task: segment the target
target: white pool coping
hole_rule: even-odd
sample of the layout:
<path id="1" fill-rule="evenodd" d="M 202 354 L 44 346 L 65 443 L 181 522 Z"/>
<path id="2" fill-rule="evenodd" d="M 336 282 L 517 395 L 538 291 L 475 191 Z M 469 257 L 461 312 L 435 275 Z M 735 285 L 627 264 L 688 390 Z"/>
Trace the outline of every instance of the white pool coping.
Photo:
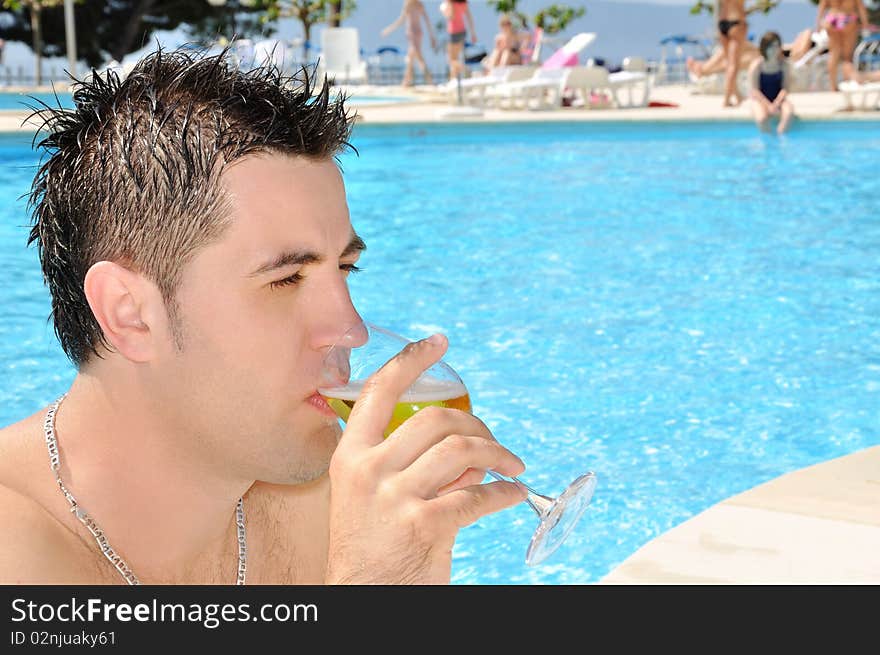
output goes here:
<path id="1" fill-rule="evenodd" d="M 873 446 L 855 453 L 786 474 L 719 503 L 649 542 L 630 556 L 601 580 L 602 584 L 719 584 L 853 585 L 880 583 L 880 446 Z"/>

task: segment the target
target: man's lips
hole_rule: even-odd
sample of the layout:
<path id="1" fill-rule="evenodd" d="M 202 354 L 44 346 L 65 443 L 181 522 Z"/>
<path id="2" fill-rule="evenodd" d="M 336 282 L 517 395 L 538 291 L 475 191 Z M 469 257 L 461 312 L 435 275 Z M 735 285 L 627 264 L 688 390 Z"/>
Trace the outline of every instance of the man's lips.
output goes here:
<path id="1" fill-rule="evenodd" d="M 316 391 L 307 398 L 307 402 L 311 405 L 318 411 L 324 415 L 336 417 L 337 415 L 322 396 Z"/>

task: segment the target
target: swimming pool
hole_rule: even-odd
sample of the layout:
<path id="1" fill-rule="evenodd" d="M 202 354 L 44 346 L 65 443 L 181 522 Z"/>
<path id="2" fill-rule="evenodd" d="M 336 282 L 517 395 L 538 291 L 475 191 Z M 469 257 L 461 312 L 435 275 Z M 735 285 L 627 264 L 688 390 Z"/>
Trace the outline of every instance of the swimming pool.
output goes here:
<path id="1" fill-rule="evenodd" d="M 463 584 L 595 582 L 647 541 L 723 499 L 786 472 L 880 443 L 880 183 L 873 171 L 880 140 L 878 123 L 799 124 L 785 139 L 758 135 L 751 124 L 592 124 L 357 126 L 354 142 L 361 154 L 342 157 L 353 223 L 370 246 L 362 259 L 364 271 L 351 279 L 353 296 L 363 315 L 414 338 L 441 329 L 451 338 L 448 360 L 469 384 L 476 413 L 528 464 L 524 479 L 551 495 L 586 468 L 600 477 L 595 502 L 567 543 L 542 566 L 529 570 L 522 561 L 535 521 L 527 506 L 509 509 L 462 530 L 454 551 L 453 582 Z M 58 396 L 74 377 L 46 322 L 50 310 L 34 252 L 23 248 L 27 233 L 23 200 L 36 161 L 24 137 L 0 137 L 0 264 L 0 425 L 28 415 Z"/>
<path id="2" fill-rule="evenodd" d="M 0 111 L 30 111 L 30 107 L 41 107 L 40 102 L 35 102 L 34 98 L 54 108 L 60 102 L 62 107 L 73 108 L 72 94 L 65 92 L 58 92 L 57 97 L 51 92 L 32 92 L 26 93 L 0 92 Z M 396 104 L 412 102 L 413 98 L 405 96 L 386 95 L 363 95 L 352 95 L 349 99 L 350 104 L 361 105 Z"/>

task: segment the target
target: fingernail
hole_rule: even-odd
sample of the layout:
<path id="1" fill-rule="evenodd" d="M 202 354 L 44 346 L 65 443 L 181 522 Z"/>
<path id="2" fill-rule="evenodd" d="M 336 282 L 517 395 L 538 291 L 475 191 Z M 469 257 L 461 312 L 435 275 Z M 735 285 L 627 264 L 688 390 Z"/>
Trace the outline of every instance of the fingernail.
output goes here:
<path id="1" fill-rule="evenodd" d="M 429 337 L 425 340 L 429 343 L 436 346 L 442 345 L 445 339 L 443 335 L 439 334 L 434 334 Z"/>

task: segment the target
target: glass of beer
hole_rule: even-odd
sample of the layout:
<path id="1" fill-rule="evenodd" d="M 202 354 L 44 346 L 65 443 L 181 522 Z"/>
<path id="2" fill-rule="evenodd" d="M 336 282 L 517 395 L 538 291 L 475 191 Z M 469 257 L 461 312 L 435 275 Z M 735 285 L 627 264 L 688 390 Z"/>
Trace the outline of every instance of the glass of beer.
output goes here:
<path id="1" fill-rule="evenodd" d="M 364 322 L 352 327 L 339 342 L 330 348 L 324 359 L 319 392 L 343 422 L 347 421 L 366 380 L 408 344 L 408 340 L 386 329 Z M 538 525 L 527 548 L 526 563 L 531 566 L 541 563 L 562 544 L 590 504 L 596 484 L 596 475 L 592 472 L 587 472 L 574 480 L 556 498 L 542 495 L 517 478 L 510 479 L 529 491 L 525 501 L 538 516 Z M 385 431 L 386 437 L 416 412 L 428 406 L 439 406 L 471 412 L 472 407 L 468 390 L 456 372 L 447 364 L 441 360 L 422 373 L 398 401 L 391 420 Z M 489 469 L 488 474 L 500 481 L 507 478 Z"/>

